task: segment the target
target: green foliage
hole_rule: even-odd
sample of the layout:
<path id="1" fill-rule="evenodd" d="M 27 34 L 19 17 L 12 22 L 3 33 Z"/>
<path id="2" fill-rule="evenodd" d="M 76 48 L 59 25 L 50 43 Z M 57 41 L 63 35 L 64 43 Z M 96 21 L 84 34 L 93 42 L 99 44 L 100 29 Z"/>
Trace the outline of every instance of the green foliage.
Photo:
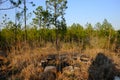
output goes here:
<path id="1" fill-rule="evenodd" d="M 20 0 L 16 1 L 12 0 L 8 0 L 15 6 L 17 7 L 23 2 Z"/>
<path id="2" fill-rule="evenodd" d="M 65 25 L 65 18 L 64 17 L 65 11 L 67 8 L 67 0 L 47 0 L 47 3 L 48 11 L 51 12 L 52 17 L 51 20 L 53 25 L 58 29 L 59 29 L 66 27 L 62 25 Z"/>
<path id="3" fill-rule="evenodd" d="M 87 22 L 86 28 L 85 28 L 79 24 L 75 24 L 75 23 L 70 26 L 66 28 L 66 33 L 63 34 L 62 31 L 59 35 L 59 37 L 60 41 L 64 42 L 71 43 L 73 42 L 79 44 L 77 45 L 82 45 L 83 47 L 85 46 L 89 46 L 90 48 L 95 47 L 101 48 L 105 48 L 109 47 L 107 45 L 109 41 L 109 45 L 112 45 L 115 41 L 117 37 L 117 42 L 119 45 L 120 37 L 120 31 L 115 31 L 112 26 L 113 25 L 109 25 L 105 23 L 101 24 L 103 25 L 97 23 L 95 28 L 94 29 L 90 23 L 88 24 Z M 56 39 L 56 29 L 54 28 L 44 28 L 38 29 L 37 27 L 33 26 L 28 26 L 27 28 L 28 38 L 28 42 L 31 44 L 45 46 L 42 44 L 47 44 L 45 43 L 50 42 L 54 44 Z M 4 28 L 0 31 L 0 35 L 1 39 L 0 42 L 1 46 L 6 46 L 4 45 L 13 46 L 15 42 L 16 39 L 16 43 L 18 41 L 22 42 L 20 43 L 24 42 L 24 37 L 25 33 L 24 29 L 21 28 L 20 25 L 14 25 L 14 23 L 10 21 L 11 22 L 8 22 Z"/>
<path id="4" fill-rule="evenodd" d="M 66 31 L 66 23 L 64 15 L 65 15 L 65 11 L 67 8 L 67 0 L 47 0 L 46 3 L 47 11 L 51 13 L 51 17 L 50 20 L 51 24 L 50 25 L 54 26 L 56 30 L 56 41 L 55 39 L 56 43 L 56 48 L 58 52 L 60 46 L 60 42 L 59 41 L 61 40 L 59 40 L 62 35 L 63 38 Z"/>
<path id="5" fill-rule="evenodd" d="M 70 35 L 71 35 L 73 39 L 78 41 L 83 38 L 85 37 L 84 28 L 79 24 L 74 24 L 69 28 L 70 30 Z"/>
<path id="6" fill-rule="evenodd" d="M 99 23 L 99 21 L 95 26 L 95 28 L 93 27 L 91 23 L 87 23 L 85 27 L 79 24 L 75 24 L 75 23 L 68 27 L 67 28 L 66 21 L 64 15 L 65 15 L 65 11 L 67 8 L 67 0 L 46 0 L 46 10 L 44 10 L 42 6 L 38 6 L 35 11 L 32 12 L 35 14 L 35 18 L 33 18 L 33 25 L 26 26 L 26 19 L 24 19 L 25 23 L 25 28 L 22 28 L 22 25 L 20 20 L 22 20 L 21 18 L 23 15 L 24 12 L 24 18 L 26 18 L 26 4 L 24 4 L 24 10 L 23 8 L 21 12 L 16 12 L 16 22 L 9 21 L 9 19 L 6 14 L 3 17 L 2 25 L 2 29 L 0 31 L 0 47 L 13 46 L 18 42 L 23 43 L 27 38 L 27 42 L 32 46 L 33 46 L 33 44 L 39 47 L 40 46 L 46 46 L 44 45 L 48 42 L 50 42 L 57 45 L 55 46 L 59 46 L 60 41 L 63 42 L 71 43 L 75 43 L 79 46 L 82 46 L 83 48 L 87 47 L 92 48 L 101 48 L 110 49 L 114 43 L 119 44 L 120 44 L 120 30 L 116 31 L 110 23 L 105 19 L 104 19 L 103 23 Z M 23 1 L 22 0 L 14 1 L 15 0 L 10 0 L 13 5 L 19 7 L 17 6 L 23 3 Z M 29 3 L 35 6 L 32 1 Z M 25 1 L 27 0 L 23 0 Z M 25 37 L 26 35 L 26 39 Z"/>
<path id="7" fill-rule="evenodd" d="M 50 22 L 51 14 L 46 10 L 44 10 L 42 6 L 39 6 L 35 9 L 37 10 L 32 12 L 34 13 L 36 17 L 34 18 L 33 19 L 33 23 L 34 25 L 39 27 L 40 28 L 45 28 L 49 26 Z"/>
<path id="8" fill-rule="evenodd" d="M 118 30 L 117 33 L 117 44 L 120 45 L 120 30 Z"/>

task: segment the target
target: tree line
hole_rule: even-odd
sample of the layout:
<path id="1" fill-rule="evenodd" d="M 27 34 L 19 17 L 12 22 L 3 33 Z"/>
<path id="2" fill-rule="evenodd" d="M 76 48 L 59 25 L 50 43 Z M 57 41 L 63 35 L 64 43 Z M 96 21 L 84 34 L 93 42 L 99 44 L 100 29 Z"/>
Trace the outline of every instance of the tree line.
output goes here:
<path id="1" fill-rule="evenodd" d="M 115 30 L 111 24 L 106 20 L 108 19 L 104 19 L 103 23 L 99 23 L 99 22 L 93 27 L 94 26 L 90 24 L 92 23 L 88 23 L 84 26 L 83 26 L 78 23 L 74 23 L 70 26 L 67 26 L 66 21 L 64 15 L 65 15 L 65 11 L 67 8 L 67 0 L 47 0 L 45 1 L 46 5 L 46 9 L 43 8 L 43 6 L 39 6 L 32 12 L 35 16 L 36 17 L 32 19 L 32 23 L 31 23 L 28 25 L 26 25 L 27 17 L 28 14 L 26 13 L 28 9 L 27 10 L 26 0 L 20 0 L 16 1 L 12 0 L 7 0 L 10 1 L 13 6 L 12 8 L 16 8 L 17 9 L 21 8 L 21 4 L 25 4 L 24 5 L 22 10 L 18 12 L 16 10 L 15 15 L 15 22 L 10 21 L 6 14 L 3 16 L 3 20 L 1 24 L 2 25 L 2 29 L 0 31 L 0 48 L 5 49 L 11 48 L 12 46 L 16 46 L 21 45 L 25 43 L 27 43 L 32 47 L 39 47 L 46 46 L 47 43 L 51 43 L 54 45 L 56 45 L 56 49 L 59 50 L 60 46 L 60 43 L 71 43 L 69 44 L 77 43 L 78 46 L 82 46 L 83 49 L 88 48 L 101 48 L 114 50 L 116 47 L 120 45 L 120 30 Z M 23 26 L 21 22 L 22 19 L 24 22 L 24 27 L 21 26 Z M 31 6 L 35 6 L 36 5 L 32 2 L 29 3 L 33 5 Z M 2 1 L 0 4 L 5 3 L 3 2 L 5 1 L 1 0 Z M 7 10 L 5 9 L 0 9 L 1 10 Z"/>
<path id="2" fill-rule="evenodd" d="M 48 43 L 52 43 L 54 46 L 56 43 L 56 37 L 58 37 L 60 43 L 68 43 L 72 44 L 73 43 L 77 43 L 78 46 L 82 46 L 84 48 L 88 47 L 91 48 L 97 48 L 110 49 L 114 50 L 116 46 L 118 46 L 120 43 L 120 30 L 115 30 L 109 22 L 105 19 L 101 25 L 101 23 L 97 23 L 94 28 L 90 23 L 85 24 L 87 25 L 83 27 L 83 26 L 79 24 L 75 24 L 75 23 L 70 26 L 67 26 L 65 30 L 62 30 L 60 31 L 58 36 L 56 36 L 56 28 L 38 28 L 37 26 L 33 25 L 28 25 L 26 29 L 27 31 L 27 43 L 32 47 L 40 47 L 44 46 Z M 25 33 L 25 29 L 20 27 L 20 25 L 16 27 L 12 21 L 8 22 L 0 32 L 0 47 L 3 48 L 9 47 L 24 43 Z"/>

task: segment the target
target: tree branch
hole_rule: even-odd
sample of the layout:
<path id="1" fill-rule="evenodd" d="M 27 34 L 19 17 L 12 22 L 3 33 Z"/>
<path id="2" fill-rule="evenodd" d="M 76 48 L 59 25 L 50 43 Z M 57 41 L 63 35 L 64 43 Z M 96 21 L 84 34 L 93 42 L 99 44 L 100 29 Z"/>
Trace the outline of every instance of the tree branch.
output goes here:
<path id="1" fill-rule="evenodd" d="M 18 6 L 11 6 L 13 7 L 5 8 L 0 8 L 0 10 L 8 10 L 16 8 Z"/>

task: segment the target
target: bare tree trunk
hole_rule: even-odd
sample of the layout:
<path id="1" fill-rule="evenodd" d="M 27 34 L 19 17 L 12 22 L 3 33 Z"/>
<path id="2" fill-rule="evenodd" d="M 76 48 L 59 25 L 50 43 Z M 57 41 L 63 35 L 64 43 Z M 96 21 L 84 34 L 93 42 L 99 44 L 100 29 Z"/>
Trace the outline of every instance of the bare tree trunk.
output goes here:
<path id="1" fill-rule="evenodd" d="M 58 38 L 59 32 L 58 31 L 58 27 L 56 23 L 57 23 L 56 10 L 57 12 L 56 0 L 54 3 L 54 8 L 55 12 L 54 10 L 55 15 L 54 13 L 55 20 L 55 24 L 54 22 L 56 29 L 56 48 L 58 54 L 59 52 L 59 38 L 58 40 L 59 36 Z"/>
<path id="2" fill-rule="evenodd" d="M 24 0 L 24 20 L 25 32 L 25 44 L 27 40 L 27 35 L 26 22 L 26 0 Z"/>
<path id="3" fill-rule="evenodd" d="M 111 33 L 111 29 L 108 31 L 110 31 L 108 39 L 108 51 L 110 49 L 110 45 Z"/>

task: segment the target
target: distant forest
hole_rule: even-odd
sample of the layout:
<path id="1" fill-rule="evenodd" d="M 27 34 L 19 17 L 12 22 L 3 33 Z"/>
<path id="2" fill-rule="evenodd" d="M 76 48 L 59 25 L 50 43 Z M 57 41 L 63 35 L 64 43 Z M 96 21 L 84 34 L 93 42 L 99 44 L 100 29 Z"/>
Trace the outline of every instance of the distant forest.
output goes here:
<path id="1" fill-rule="evenodd" d="M 108 22 L 107 19 L 104 19 L 103 23 L 98 22 L 95 26 L 91 25 L 91 23 L 88 23 L 84 26 L 83 26 L 78 23 L 74 23 L 70 26 L 67 26 L 66 21 L 64 15 L 65 15 L 65 11 L 67 8 L 67 0 L 56 0 L 58 1 L 50 0 L 46 0 L 46 9 L 42 9 L 44 8 L 42 6 L 38 6 L 35 11 L 32 12 L 28 14 L 26 12 L 30 9 L 27 9 L 26 0 L 19 0 L 17 1 L 11 0 L 8 1 L 14 6 L 6 9 L 0 9 L 1 10 L 7 10 L 17 8 L 15 9 L 20 11 L 18 13 L 16 10 L 15 22 L 11 21 L 7 15 L 8 14 L 3 15 L 3 19 L 0 25 L 1 25 L 2 28 L 0 30 L 0 48 L 3 50 L 7 50 L 9 51 L 14 48 L 15 49 L 19 49 L 26 45 L 24 44 L 29 44 L 29 46 L 33 48 L 38 47 L 46 47 L 47 42 L 48 43 L 52 43 L 59 51 L 61 45 L 65 43 L 74 44 L 81 47 L 82 49 L 91 48 L 100 48 L 105 49 L 116 50 L 120 45 L 120 30 L 115 30 L 111 23 Z M 26 22 L 29 18 L 31 14 L 34 14 L 35 16 L 30 24 L 26 25 L 27 22 Z M 32 2 L 28 3 L 31 4 L 33 6 L 35 6 L 36 5 Z M 0 4 L 2 4 L 5 2 L 0 1 L 2 2 Z M 23 7 L 22 9 L 20 8 Z M 24 26 L 23 24 L 24 22 Z"/>

